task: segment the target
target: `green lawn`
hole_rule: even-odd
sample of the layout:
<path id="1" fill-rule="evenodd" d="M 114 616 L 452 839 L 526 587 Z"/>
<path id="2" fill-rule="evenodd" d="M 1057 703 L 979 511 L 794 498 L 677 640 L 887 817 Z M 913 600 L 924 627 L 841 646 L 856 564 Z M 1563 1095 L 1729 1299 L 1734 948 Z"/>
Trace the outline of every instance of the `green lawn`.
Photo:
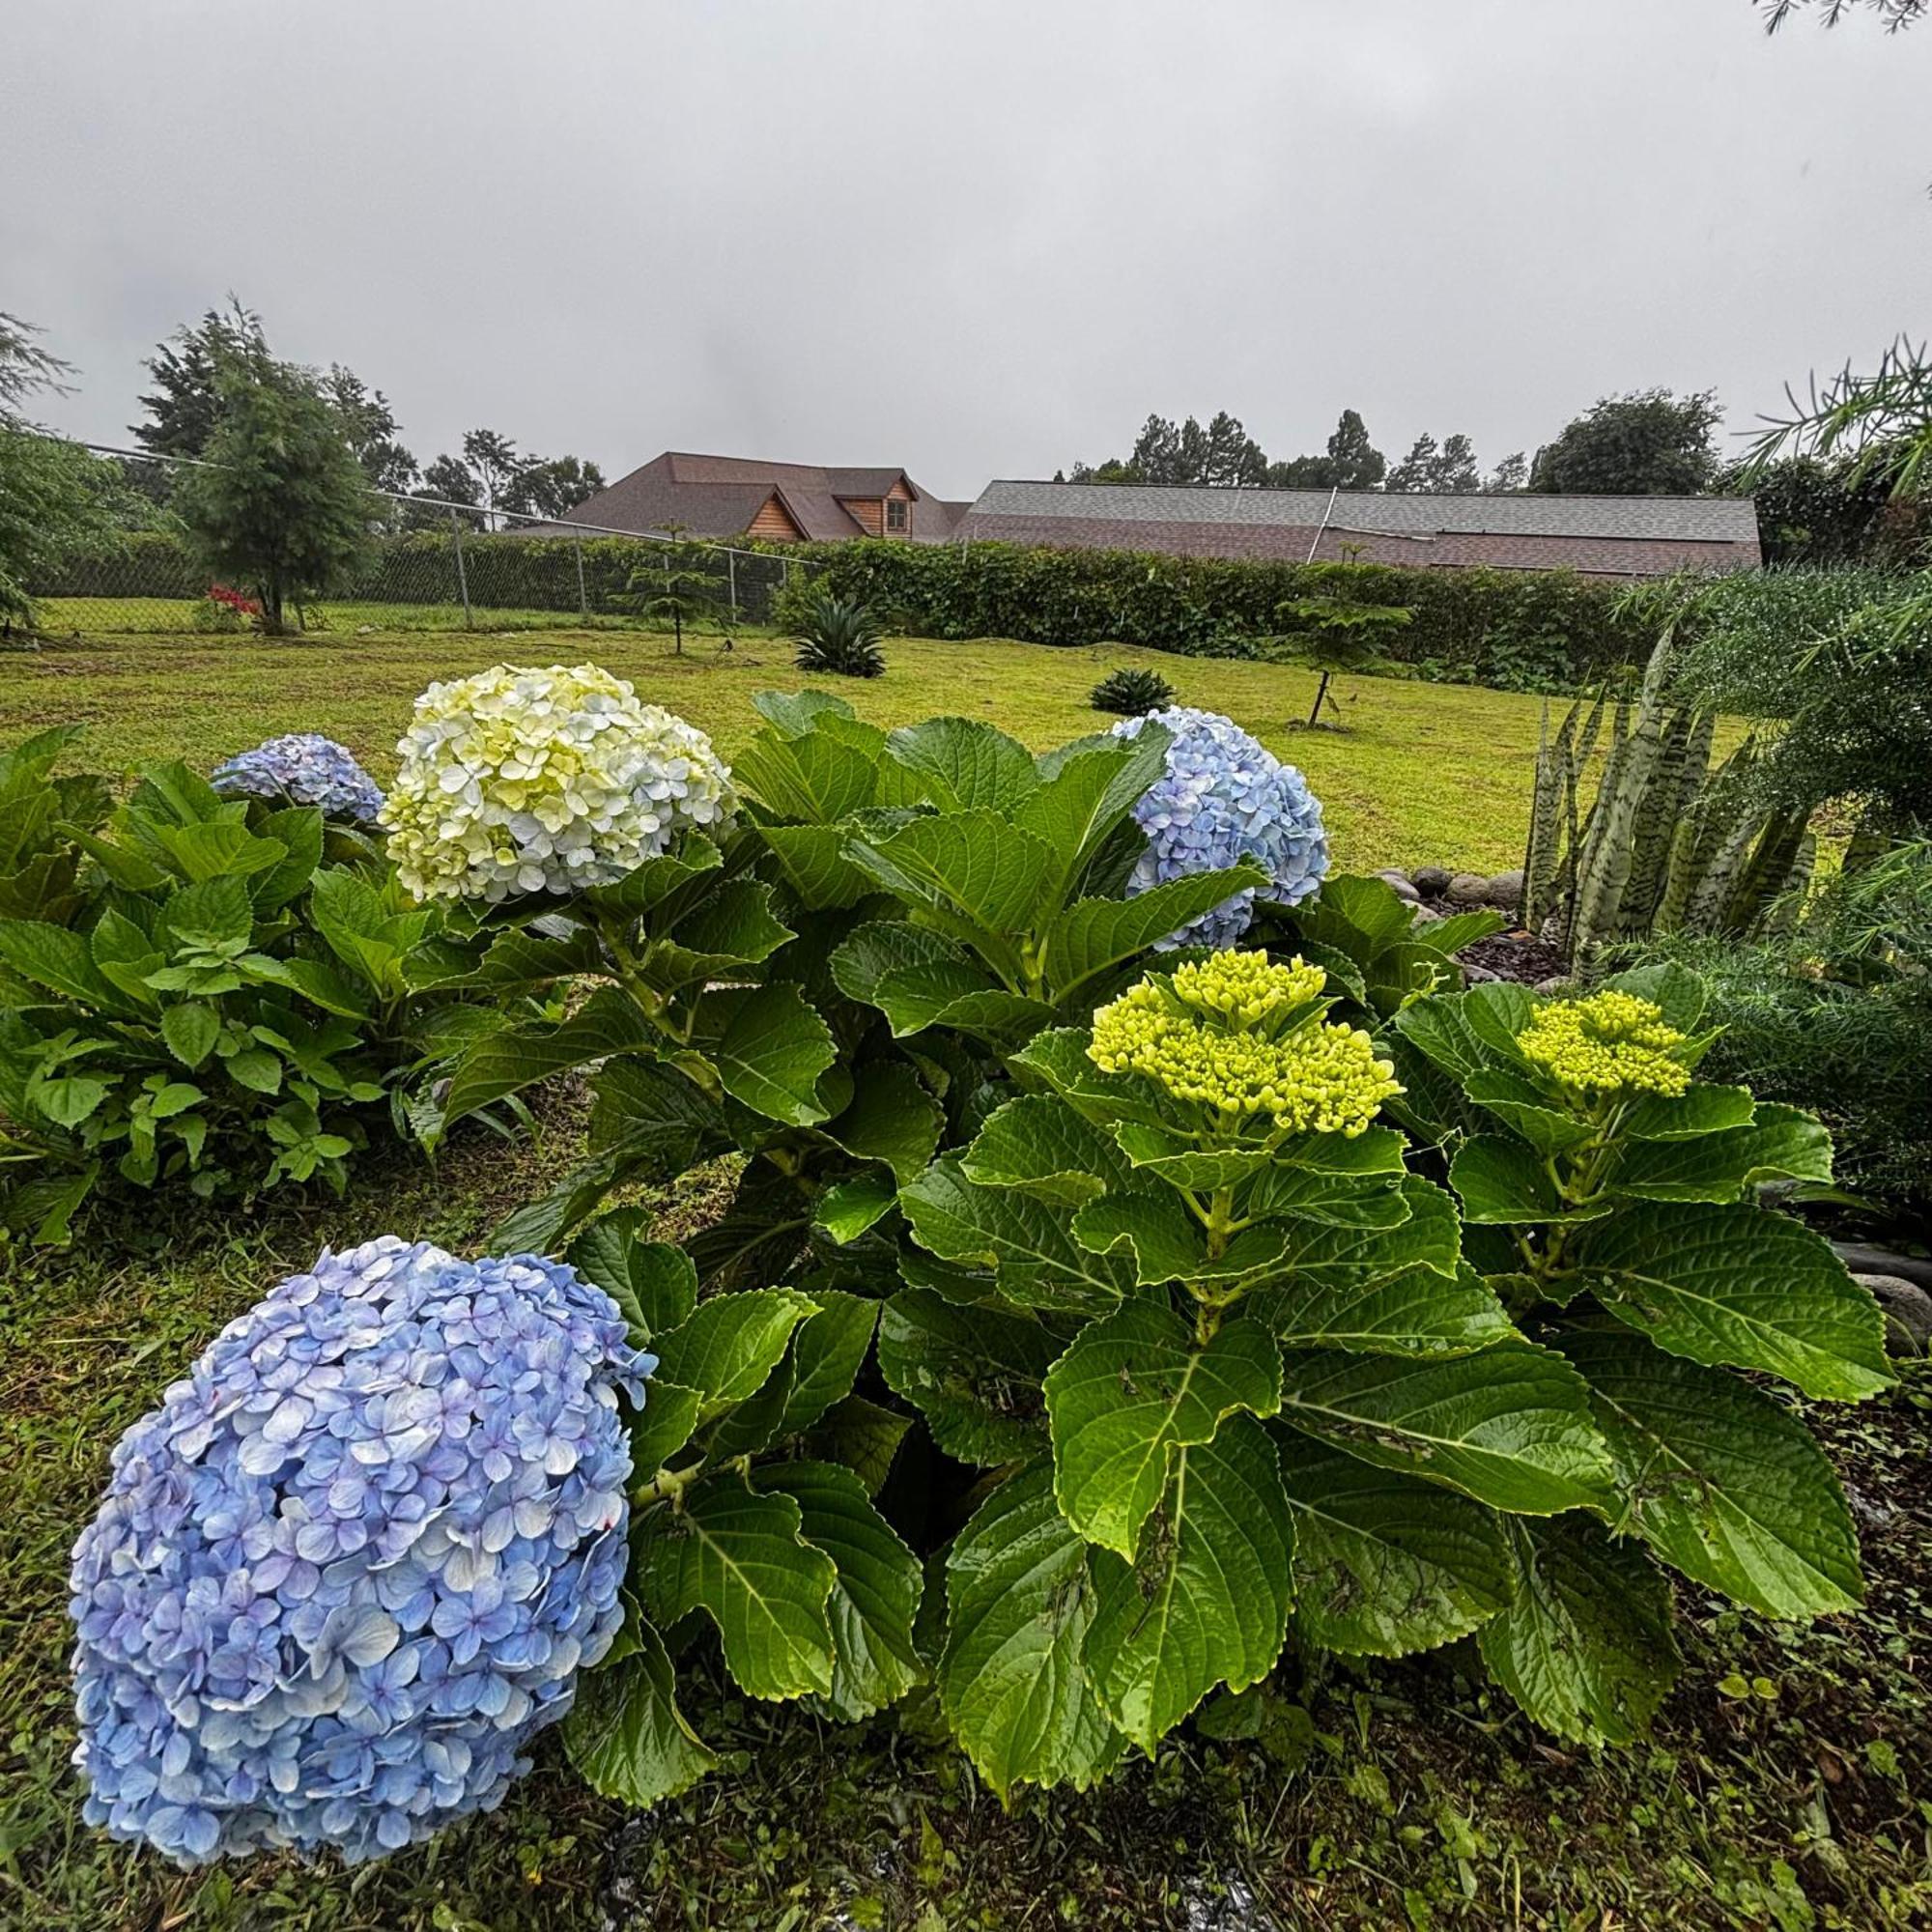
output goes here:
<path id="1" fill-rule="evenodd" d="M 827 679 L 863 716 L 891 726 L 943 712 L 988 719 L 1040 749 L 1110 724 L 1086 704 L 1087 695 L 1103 671 L 1122 663 L 1153 664 L 1174 684 L 1179 701 L 1226 713 L 1307 774 L 1323 806 L 1340 867 L 1350 869 L 1434 863 L 1492 871 L 1520 863 L 1541 701 L 1478 688 L 1366 678 L 1341 680 L 1347 729 L 1295 730 L 1313 696 L 1312 674 L 1277 666 L 1191 659 L 1120 646 L 1061 649 L 992 639 L 960 642 L 899 639 L 888 646 L 888 672 L 876 681 Z M 669 639 L 625 631 L 551 631 L 503 637 L 451 633 L 358 635 L 339 630 L 302 641 L 143 636 L 62 645 L 0 658 L 0 744 L 51 724 L 79 720 L 91 725 L 90 756 L 115 766 L 174 754 L 206 764 L 281 731 L 321 730 L 350 745 L 384 781 L 414 696 L 433 678 L 461 676 L 498 662 L 596 662 L 634 681 L 644 700 L 665 705 L 711 733 L 727 758 L 757 722 L 749 699 L 760 689 L 802 685 L 784 642 L 749 637 L 727 654 L 708 636 L 673 656 Z"/>

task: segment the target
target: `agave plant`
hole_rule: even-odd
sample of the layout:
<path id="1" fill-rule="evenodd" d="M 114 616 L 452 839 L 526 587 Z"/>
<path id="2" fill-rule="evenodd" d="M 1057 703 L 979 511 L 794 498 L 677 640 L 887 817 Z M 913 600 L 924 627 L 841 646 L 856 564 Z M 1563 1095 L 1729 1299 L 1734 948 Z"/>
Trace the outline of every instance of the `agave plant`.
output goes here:
<path id="1" fill-rule="evenodd" d="M 1143 716 L 1170 705 L 1175 697 L 1171 684 L 1159 673 L 1148 668 L 1120 668 L 1111 671 L 1094 686 L 1090 696 L 1090 703 L 1095 710 L 1129 717 Z"/>
<path id="2" fill-rule="evenodd" d="M 870 678 L 884 673 L 883 624 L 871 607 L 860 600 L 842 598 L 822 586 L 811 593 L 805 604 L 795 663 L 801 670 Z"/>
<path id="3" fill-rule="evenodd" d="M 1667 931 L 1744 935 L 1765 928 L 1810 876 L 1815 847 L 1804 812 L 1762 809 L 1748 781 L 1761 753 L 1749 738 L 1713 770 L 1716 713 L 1668 701 L 1675 634 L 1667 629 L 1653 651 L 1635 700 L 1615 705 L 1601 781 L 1587 812 L 1580 809 L 1578 786 L 1597 748 L 1605 713 L 1605 694 L 1577 700 L 1552 736 L 1546 704 L 1524 867 L 1523 920 L 1533 930 L 1553 920 L 1556 937 L 1572 962 L 1612 943 Z"/>

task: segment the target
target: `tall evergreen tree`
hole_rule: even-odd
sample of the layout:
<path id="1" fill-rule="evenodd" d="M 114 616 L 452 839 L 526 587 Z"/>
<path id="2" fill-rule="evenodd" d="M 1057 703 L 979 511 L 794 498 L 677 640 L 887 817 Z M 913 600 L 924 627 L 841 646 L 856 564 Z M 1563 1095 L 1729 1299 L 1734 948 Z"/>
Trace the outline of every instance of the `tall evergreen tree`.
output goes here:
<path id="1" fill-rule="evenodd" d="M 1528 482 L 1530 491 L 1550 494 L 1695 496 L 1710 488 L 1719 467 L 1712 437 L 1722 413 L 1711 390 L 1679 396 L 1659 388 L 1602 399 L 1537 452 Z"/>

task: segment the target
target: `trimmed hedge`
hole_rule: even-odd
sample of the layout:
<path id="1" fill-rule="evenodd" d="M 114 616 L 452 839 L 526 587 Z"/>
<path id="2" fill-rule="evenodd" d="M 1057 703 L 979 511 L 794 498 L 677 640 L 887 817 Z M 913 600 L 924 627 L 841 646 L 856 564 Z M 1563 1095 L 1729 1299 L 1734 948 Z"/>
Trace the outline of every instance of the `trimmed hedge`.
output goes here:
<path id="1" fill-rule="evenodd" d="M 631 614 L 647 592 L 628 591 L 634 570 L 662 565 L 668 546 L 640 539 L 586 536 L 582 542 L 582 586 L 579 576 L 579 541 L 573 538 L 465 532 L 461 546 L 469 600 L 477 608 L 555 611 L 560 616 Z M 140 530 L 74 553 L 32 591 L 47 598 L 187 599 L 202 596 L 210 580 L 181 533 Z M 450 532 L 445 527 L 382 538 L 355 578 L 338 594 L 344 602 L 457 605 L 461 594 Z M 782 557 L 740 554 L 736 562 L 736 590 L 741 622 L 763 623 L 786 570 Z M 712 555 L 721 606 L 728 590 L 724 558 L 695 544 L 673 554 L 679 568 L 696 568 L 704 555 Z"/>
<path id="2" fill-rule="evenodd" d="M 1239 561 L 1116 551 L 1053 550 L 986 543 L 961 547 L 867 541 L 797 547 L 795 552 L 825 567 L 837 591 L 875 603 L 910 633 L 939 638 L 1008 637 L 1055 646 L 1117 639 L 1186 655 L 1242 655 L 1254 638 L 1282 630 L 1277 609 L 1290 600 L 1346 586 L 1358 601 L 1409 607 L 1414 621 L 1384 643 L 1384 657 L 1420 677 L 1531 691 L 1567 691 L 1645 657 L 1654 639 L 1641 624 L 1612 613 L 1619 587 L 1563 573 Z"/>

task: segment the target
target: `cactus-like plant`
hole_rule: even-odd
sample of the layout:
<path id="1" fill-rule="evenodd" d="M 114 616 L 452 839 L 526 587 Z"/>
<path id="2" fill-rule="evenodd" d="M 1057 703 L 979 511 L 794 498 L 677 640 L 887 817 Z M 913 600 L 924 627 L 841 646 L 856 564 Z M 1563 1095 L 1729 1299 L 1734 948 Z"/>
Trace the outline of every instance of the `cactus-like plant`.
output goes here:
<path id="1" fill-rule="evenodd" d="M 1170 705 L 1174 696 L 1172 686 L 1160 673 L 1151 668 L 1122 667 L 1112 670 L 1095 685 L 1090 695 L 1090 704 L 1096 710 L 1130 717 L 1143 716 Z"/>
<path id="2" fill-rule="evenodd" d="M 1766 928 L 1776 907 L 1809 877 L 1814 848 L 1804 815 L 1756 807 L 1747 779 L 1761 753 L 1748 739 L 1713 771 L 1716 714 L 1669 701 L 1676 639 L 1667 628 L 1654 650 L 1637 696 L 1615 705 L 1601 779 L 1587 812 L 1580 810 L 1581 780 L 1596 747 L 1606 706 L 1604 692 L 1575 702 L 1552 736 L 1546 705 L 1536 768 L 1524 873 L 1523 919 L 1533 930 L 1549 923 L 1572 964 L 1610 943 L 1665 931 L 1744 934 Z"/>

